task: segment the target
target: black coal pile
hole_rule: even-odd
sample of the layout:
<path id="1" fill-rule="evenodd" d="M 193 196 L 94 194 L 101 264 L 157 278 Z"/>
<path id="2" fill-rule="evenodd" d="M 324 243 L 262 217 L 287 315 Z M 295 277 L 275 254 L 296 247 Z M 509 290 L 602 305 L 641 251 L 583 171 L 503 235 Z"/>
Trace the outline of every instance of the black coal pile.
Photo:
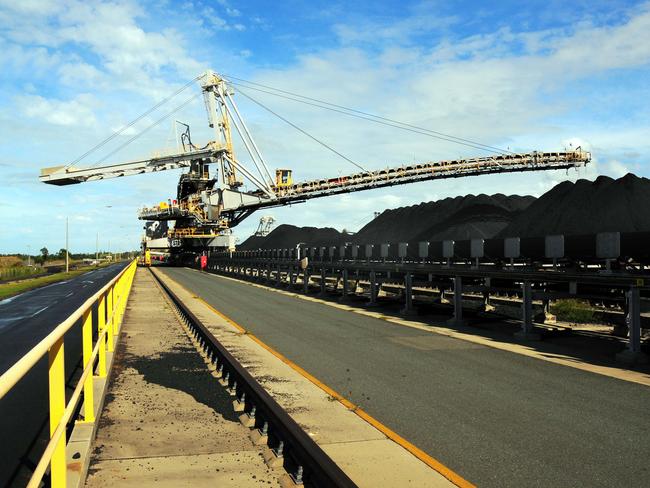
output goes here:
<path id="1" fill-rule="evenodd" d="M 555 234 L 576 235 L 610 231 L 631 232 L 650 231 L 650 179 L 629 174 L 616 180 L 602 175 L 593 181 L 562 182 L 537 199 L 531 196 L 481 195 L 470 195 L 444 199 L 412 206 L 386 210 L 353 235 L 343 234 L 332 228 L 297 227 L 283 224 L 265 237 L 250 237 L 238 248 L 243 250 L 285 248 L 292 247 L 301 242 L 314 247 L 336 245 L 346 242 L 361 244 L 370 243 L 457 240 L 499 237 L 538 237 Z"/>
<path id="2" fill-rule="evenodd" d="M 602 176 L 593 181 L 581 179 L 575 182 L 562 182 L 543 195 L 522 212 L 504 229 L 499 233 L 499 237 L 534 237 L 557 234 L 574 235 L 613 231 L 627 232 L 650 231 L 650 179 L 628 174 L 618 179 Z"/>
<path id="3" fill-rule="evenodd" d="M 300 227 L 284 224 L 277 227 L 265 237 L 256 236 L 252 236 L 238 246 L 238 250 L 277 249 L 291 248 L 302 242 L 310 247 L 319 247 L 323 246 L 336 245 L 349 240 L 349 235 L 340 232 L 333 228 Z"/>
<path id="4" fill-rule="evenodd" d="M 518 216 L 536 200 L 531 196 L 508 196 L 501 194 L 489 195 L 482 194 L 463 196 L 398 208 L 385 211 L 361 229 L 352 239 L 356 244 L 369 243 L 417 241 L 436 241 L 451 239 L 491 238 L 503 230 Z"/>

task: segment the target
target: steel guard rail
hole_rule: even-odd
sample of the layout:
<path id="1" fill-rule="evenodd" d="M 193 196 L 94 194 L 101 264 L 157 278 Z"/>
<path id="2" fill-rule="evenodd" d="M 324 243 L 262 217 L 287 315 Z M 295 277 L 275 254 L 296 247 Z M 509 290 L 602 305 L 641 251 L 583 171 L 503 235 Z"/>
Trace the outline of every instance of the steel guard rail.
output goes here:
<path id="1" fill-rule="evenodd" d="M 27 486 L 38 488 L 49 464 L 51 485 L 54 488 L 65 487 L 67 475 L 66 454 L 66 426 L 70 421 L 83 392 L 84 406 L 83 411 L 84 423 L 91 423 L 95 422 L 93 391 L 94 378 L 105 378 L 107 374 L 106 354 L 114 350 L 116 336 L 119 332 L 136 268 L 136 262 L 134 259 L 128 266 L 84 303 L 0 377 L 0 400 L 31 370 L 47 352 L 48 355 L 50 440 Z M 68 404 L 65 395 L 64 334 L 77 323 L 82 318 L 82 341 L 83 371 Z M 97 340 L 93 347 L 92 340 L 92 308 L 97 303 Z M 96 376 L 94 363 L 98 358 Z"/>

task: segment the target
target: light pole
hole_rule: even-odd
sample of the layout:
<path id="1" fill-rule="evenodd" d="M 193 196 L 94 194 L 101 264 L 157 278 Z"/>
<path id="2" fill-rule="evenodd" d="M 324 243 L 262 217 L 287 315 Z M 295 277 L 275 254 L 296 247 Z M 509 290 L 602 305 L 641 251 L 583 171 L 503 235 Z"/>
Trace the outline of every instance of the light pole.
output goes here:
<path id="1" fill-rule="evenodd" d="M 110 239 L 108 241 L 108 253 L 107 260 L 109 255 L 112 263 L 111 247 L 110 240 Z M 104 207 L 109 209 L 113 207 L 112 205 L 107 205 Z"/>
<path id="2" fill-rule="evenodd" d="M 68 235 L 69 237 L 68 230 L 68 217 L 66 217 L 65 241 L 65 248 L 66 252 L 65 259 L 65 263 L 66 273 L 70 272 L 69 271 L 69 255 L 68 248 L 69 244 Z"/>

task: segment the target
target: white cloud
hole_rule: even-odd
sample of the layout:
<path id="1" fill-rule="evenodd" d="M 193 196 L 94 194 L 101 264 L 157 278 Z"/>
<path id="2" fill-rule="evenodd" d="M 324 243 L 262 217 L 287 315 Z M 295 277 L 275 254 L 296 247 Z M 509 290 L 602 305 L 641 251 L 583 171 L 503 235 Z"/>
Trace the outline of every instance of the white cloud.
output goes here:
<path id="1" fill-rule="evenodd" d="M 47 99 L 38 95 L 27 95 L 19 97 L 17 101 L 23 112 L 26 116 L 34 119 L 43 120 L 54 125 L 65 126 L 92 126 L 96 124 L 96 118 L 94 114 L 94 107 L 98 106 L 98 101 L 91 94 L 81 94 L 68 101 L 52 99 Z"/>
<path id="2" fill-rule="evenodd" d="M 83 61 L 63 63 L 58 68 L 59 79 L 61 83 L 74 87 L 85 86 L 83 87 L 92 86 L 97 87 L 100 85 L 104 87 L 106 86 L 104 80 L 105 75 L 96 67 Z"/>
<path id="3" fill-rule="evenodd" d="M 49 57 L 54 58 L 50 64 L 58 64 L 63 81 L 89 86 L 102 77 L 106 88 L 131 90 L 155 99 L 170 92 L 171 85 L 160 75 L 163 70 L 173 70 L 184 80 L 201 72 L 205 67 L 205 63 L 196 60 L 188 54 L 182 34 L 173 29 L 146 31 L 138 24 L 138 19 L 147 15 L 147 11 L 136 3 L 128 0 L 104 3 L 84 2 L 77 0 L 63 0 L 52 3 L 45 3 L 41 10 L 33 1 L 26 6 L 21 2 L 0 4 L 0 25 L 4 25 L 0 31 L 10 52 L 12 63 L 17 64 L 20 56 L 34 59 L 37 64 L 46 65 Z M 88 50 L 100 60 L 97 67 L 70 56 L 68 49 L 71 45 Z M 0 53 L 0 63 L 9 56 L 5 53 Z M 25 9 L 29 10 L 30 15 L 26 15 Z"/>
<path id="4" fill-rule="evenodd" d="M 230 2 L 226 0 L 217 0 L 217 1 L 225 10 L 228 15 L 233 17 L 237 17 L 241 16 L 241 12 L 237 9 L 231 6 Z"/>
<path id="5" fill-rule="evenodd" d="M 245 31 L 245 26 L 241 22 L 231 23 L 225 19 L 212 7 L 205 7 L 202 11 L 203 17 L 205 17 L 212 27 L 218 30 L 227 31 L 233 30 L 238 31 Z M 223 7 L 226 14 L 231 17 L 238 17 L 242 14 L 238 10 L 230 7 L 224 2 L 219 2 Z"/>
<path id="6" fill-rule="evenodd" d="M 345 44 L 388 42 L 395 43 L 407 43 L 414 35 L 450 27 L 459 20 L 454 16 L 444 16 L 432 9 L 428 9 L 423 12 L 417 12 L 400 20 L 383 23 L 368 21 L 357 19 L 353 25 L 341 23 L 334 26 L 334 30 L 340 41 Z"/>

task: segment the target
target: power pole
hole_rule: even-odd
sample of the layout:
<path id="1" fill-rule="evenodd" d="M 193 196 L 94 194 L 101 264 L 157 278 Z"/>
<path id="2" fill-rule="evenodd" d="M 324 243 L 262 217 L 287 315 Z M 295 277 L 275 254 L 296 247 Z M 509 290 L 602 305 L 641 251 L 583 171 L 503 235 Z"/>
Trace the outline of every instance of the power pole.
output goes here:
<path id="1" fill-rule="evenodd" d="M 96 234 L 96 255 L 95 266 L 98 266 L 99 263 L 98 258 L 98 231 Z"/>
<path id="2" fill-rule="evenodd" d="M 69 255 L 68 248 L 69 244 L 68 237 L 68 217 L 66 217 L 66 235 L 65 233 L 66 239 L 65 244 L 66 248 L 65 265 L 67 274 L 69 271 Z"/>
<path id="3" fill-rule="evenodd" d="M 29 245 L 27 245 L 28 251 L 28 267 L 32 266 L 31 265 L 31 246 Z"/>

